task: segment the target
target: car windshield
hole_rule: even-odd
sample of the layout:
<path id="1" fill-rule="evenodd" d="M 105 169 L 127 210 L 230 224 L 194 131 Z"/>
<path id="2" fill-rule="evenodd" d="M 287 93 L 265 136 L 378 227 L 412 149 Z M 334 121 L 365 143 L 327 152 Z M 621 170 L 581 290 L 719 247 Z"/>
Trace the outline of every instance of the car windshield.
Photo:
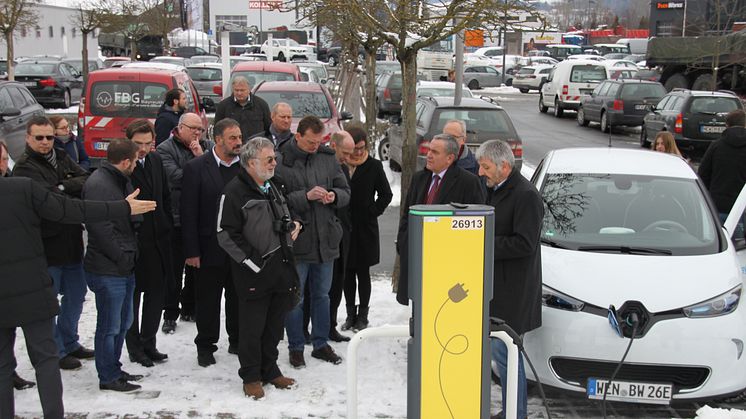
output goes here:
<path id="1" fill-rule="evenodd" d="M 631 249 L 648 249 L 650 254 L 665 253 L 676 255 L 697 255 L 712 254 L 720 251 L 716 224 L 703 195 L 695 180 L 655 176 L 561 173 L 551 173 L 546 176 L 541 192 L 545 208 L 541 237 L 543 241 L 557 247 L 580 250 Z"/>
<path id="2" fill-rule="evenodd" d="M 734 96 L 733 98 L 727 97 L 696 97 L 691 101 L 690 111 L 693 113 L 714 114 L 723 113 L 728 113 L 734 110 L 740 109 L 738 101 Z"/>
<path id="3" fill-rule="evenodd" d="M 141 118 L 155 118 L 169 88 L 166 84 L 129 81 L 104 81 L 93 84 L 91 91 L 90 111 L 93 116 L 123 116 Z"/>
<path id="4" fill-rule="evenodd" d="M 173 64 L 180 65 L 184 65 L 185 61 L 184 59 L 176 57 L 172 58 L 166 57 L 156 57 L 151 60 L 151 62 L 157 62 Z"/>
<path id="5" fill-rule="evenodd" d="M 467 127 L 468 133 L 476 133 L 482 138 L 497 135 L 501 137 L 507 135 L 515 135 L 515 131 L 507 115 L 503 110 L 486 108 L 470 109 L 468 108 L 450 109 L 445 108 L 438 111 L 434 116 L 434 125 L 430 132 L 443 132 L 443 128 L 448 121 L 455 119 L 464 121 Z"/>
<path id="6" fill-rule="evenodd" d="M 270 108 L 279 102 L 284 102 L 289 104 L 293 111 L 293 118 L 301 118 L 307 115 L 313 115 L 323 119 L 327 119 L 332 117 L 332 112 L 327 99 L 323 93 L 319 92 L 292 92 L 262 91 L 261 89 L 255 93 L 267 102 Z"/>
<path id="7" fill-rule="evenodd" d="M 252 87 L 263 81 L 295 81 L 295 76 L 291 73 L 282 72 L 244 71 L 240 71 L 232 73 L 231 80 L 237 76 L 243 76 L 249 81 L 249 85 Z"/>
<path id="8" fill-rule="evenodd" d="M 283 44 L 287 46 L 299 46 L 299 45 L 295 40 L 291 39 L 284 39 L 286 40 L 281 40 L 278 42 L 282 45 Z"/>
<path id="9" fill-rule="evenodd" d="M 8 67 L 7 62 L 8 61 L 0 61 L 0 72 L 7 72 Z"/>
<path id="10" fill-rule="evenodd" d="M 605 66 L 584 64 L 582 65 L 574 65 L 571 71 L 570 81 L 576 83 L 580 83 L 597 82 L 605 80 L 607 78 Z"/>
<path id="11" fill-rule="evenodd" d="M 666 92 L 665 88 L 660 84 L 646 83 L 635 83 L 631 84 L 624 84 L 622 88 L 621 95 L 621 100 L 642 99 L 657 99 L 663 97 Z"/>
<path id="12" fill-rule="evenodd" d="M 217 81 L 221 80 L 222 76 L 222 72 L 220 69 L 206 68 L 188 68 L 187 72 L 193 81 Z"/>
<path id="13" fill-rule="evenodd" d="M 15 75 L 47 75 L 55 73 L 55 68 L 56 64 L 50 63 L 18 63 L 15 68 Z"/>
<path id="14" fill-rule="evenodd" d="M 441 88 L 417 88 L 417 96 L 440 97 L 453 97 L 455 93 L 455 89 Z M 462 91 L 462 97 L 474 97 L 471 91 L 465 88 Z"/>

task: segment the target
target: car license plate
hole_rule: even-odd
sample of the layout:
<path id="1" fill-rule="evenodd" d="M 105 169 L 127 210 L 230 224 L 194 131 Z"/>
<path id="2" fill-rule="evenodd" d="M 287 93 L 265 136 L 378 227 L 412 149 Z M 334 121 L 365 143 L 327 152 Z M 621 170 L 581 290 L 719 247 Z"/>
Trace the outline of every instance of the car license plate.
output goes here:
<path id="1" fill-rule="evenodd" d="M 726 128 L 725 126 L 721 125 L 701 125 L 699 130 L 703 133 L 722 133 Z"/>
<path id="2" fill-rule="evenodd" d="M 669 404 L 672 397 L 672 384 L 641 383 L 637 382 L 615 381 L 610 382 L 605 379 L 593 378 L 589 378 L 587 384 L 587 394 L 589 399 L 593 399 L 602 400 L 607 389 L 606 400 L 627 402 L 661 404 Z"/>
<path id="3" fill-rule="evenodd" d="M 638 104 L 636 105 L 635 106 L 635 110 L 647 110 L 649 109 L 649 105 L 645 104 Z"/>
<path id="4" fill-rule="evenodd" d="M 93 144 L 95 150 L 106 151 L 108 148 L 109 143 L 107 142 L 97 142 Z"/>
<path id="5" fill-rule="evenodd" d="M 33 81 L 28 81 L 23 83 L 23 85 L 27 87 L 35 87 L 37 86 L 37 82 Z"/>
<path id="6" fill-rule="evenodd" d="M 580 94 L 583 95 L 590 95 L 593 91 L 593 89 L 579 89 Z"/>

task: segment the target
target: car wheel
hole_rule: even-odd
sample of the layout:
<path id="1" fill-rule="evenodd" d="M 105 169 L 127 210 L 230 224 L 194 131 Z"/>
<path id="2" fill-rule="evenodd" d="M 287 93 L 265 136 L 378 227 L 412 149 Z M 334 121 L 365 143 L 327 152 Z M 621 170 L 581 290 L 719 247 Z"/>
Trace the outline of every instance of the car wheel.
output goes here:
<path id="1" fill-rule="evenodd" d="M 543 100 L 543 93 L 540 93 L 538 105 L 540 114 L 541 113 L 545 113 L 548 111 L 548 107 L 544 105 Z"/>
<path id="2" fill-rule="evenodd" d="M 286 60 L 283 52 L 280 52 L 278 55 L 278 61 L 285 62 Z"/>
<path id="3" fill-rule="evenodd" d="M 477 90 L 481 87 L 479 87 L 479 82 L 476 80 L 471 80 L 468 84 L 468 88 L 471 90 Z"/>
<path id="4" fill-rule="evenodd" d="M 577 121 L 578 125 L 583 126 L 588 126 L 589 122 L 585 117 L 583 107 L 582 109 L 582 106 L 578 109 L 577 114 Z"/>
<path id="5" fill-rule="evenodd" d="M 640 137 L 640 146 L 643 148 L 650 148 L 651 144 L 647 136 L 647 132 L 644 126 L 644 125 L 642 126 Z"/>
<path id="6" fill-rule="evenodd" d="M 70 92 L 67 90 L 66 89 L 63 95 L 63 108 L 68 109 L 66 108 L 70 108 L 71 104 L 71 99 Z"/>
<path id="7" fill-rule="evenodd" d="M 328 64 L 333 67 L 337 65 L 337 62 L 335 56 L 334 57 L 333 55 L 328 57 Z"/>
<path id="8" fill-rule="evenodd" d="M 524 94 L 528 93 L 529 91 L 529 89 L 523 88 L 519 88 L 519 91 Z"/>
<path id="9" fill-rule="evenodd" d="M 554 105 L 554 115 L 556 118 L 560 118 L 564 115 L 564 110 L 561 106 L 561 104 L 558 98 L 555 98 Z"/>
<path id="10" fill-rule="evenodd" d="M 513 83 L 513 79 L 512 78 L 505 80 L 505 85 L 511 87 Z"/>
<path id="11" fill-rule="evenodd" d="M 610 127 L 608 124 L 607 113 L 603 110 L 600 117 L 600 128 L 602 132 L 606 133 L 610 132 Z"/>
<path id="12" fill-rule="evenodd" d="M 684 89 L 688 88 L 688 80 L 684 75 L 680 73 L 676 73 L 667 79 L 664 85 L 667 91 L 671 91 L 675 88 L 684 88 Z"/>
<path id="13" fill-rule="evenodd" d="M 712 73 L 705 73 L 700 75 L 696 78 L 692 84 L 692 90 L 705 90 L 710 91 L 715 90 L 712 80 Z"/>
<path id="14" fill-rule="evenodd" d="M 378 154 L 379 160 L 384 161 L 389 161 L 390 159 L 390 145 L 389 141 L 387 137 L 384 137 L 379 144 L 378 150 Z"/>

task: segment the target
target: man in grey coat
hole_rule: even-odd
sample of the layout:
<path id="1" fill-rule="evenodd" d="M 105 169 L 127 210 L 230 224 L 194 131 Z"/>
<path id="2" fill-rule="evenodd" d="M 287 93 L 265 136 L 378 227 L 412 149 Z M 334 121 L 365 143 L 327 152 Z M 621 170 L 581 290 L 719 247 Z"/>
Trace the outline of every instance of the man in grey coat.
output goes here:
<path id="1" fill-rule="evenodd" d="M 288 336 L 290 364 L 297 369 L 305 366 L 303 352 L 304 346 L 302 301 L 305 284 L 310 286 L 313 357 L 338 365 L 342 360 L 328 344 L 330 325 L 329 298 L 334 260 L 339 256 L 339 245 L 342 235 L 342 228 L 335 212 L 336 208 L 348 206 L 350 197 L 349 186 L 333 150 L 321 144 L 325 128 L 321 120 L 314 116 L 305 116 L 299 123 L 295 137 L 280 146 L 280 156 L 276 170 L 278 176 L 286 182 L 289 206 L 302 219 L 304 230 L 293 246 L 300 283 L 301 302 L 287 315 L 285 324 Z"/>

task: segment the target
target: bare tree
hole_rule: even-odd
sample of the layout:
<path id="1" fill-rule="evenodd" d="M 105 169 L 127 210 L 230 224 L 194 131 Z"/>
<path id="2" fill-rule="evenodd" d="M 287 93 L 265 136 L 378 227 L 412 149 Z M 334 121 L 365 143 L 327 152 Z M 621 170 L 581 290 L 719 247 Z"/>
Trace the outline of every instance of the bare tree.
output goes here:
<path id="1" fill-rule="evenodd" d="M 139 0 L 143 11 L 142 18 L 149 30 L 149 33 L 160 35 L 162 38 L 164 48 L 169 48 L 168 39 L 168 35 L 170 31 L 180 26 L 180 9 L 178 1 L 170 0 Z"/>
<path id="2" fill-rule="evenodd" d="M 82 38 L 82 73 L 85 80 L 89 72 L 88 61 L 89 57 L 88 48 L 88 36 L 104 24 L 109 16 L 109 12 L 99 4 L 89 1 L 82 1 L 74 5 L 75 13 L 70 17 L 69 22 L 73 27 L 80 30 Z"/>
<path id="3" fill-rule="evenodd" d="M 14 68 L 13 64 L 14 54 L 14 34 L 16 30 L 35 26 L 38 21 L 38 16 L 34 7 L 34 4 L 25 0 L 0 0 L 0 34 L 6 43 L 6 51 L 8 63 L 8 80 L 14 80 Z"/>
<path id="4" fill-rule="evenodd" d="M 105 19 L 105 25 L 107 32 L 119 32 L 130 42 L 130 57 L 135 61 L 138 53 L 137 41 L 149 32 L 149 26 L 140 16 L 147 10 L 142 0 L 101 0 L 101 6 L 109 12 Z"/>

